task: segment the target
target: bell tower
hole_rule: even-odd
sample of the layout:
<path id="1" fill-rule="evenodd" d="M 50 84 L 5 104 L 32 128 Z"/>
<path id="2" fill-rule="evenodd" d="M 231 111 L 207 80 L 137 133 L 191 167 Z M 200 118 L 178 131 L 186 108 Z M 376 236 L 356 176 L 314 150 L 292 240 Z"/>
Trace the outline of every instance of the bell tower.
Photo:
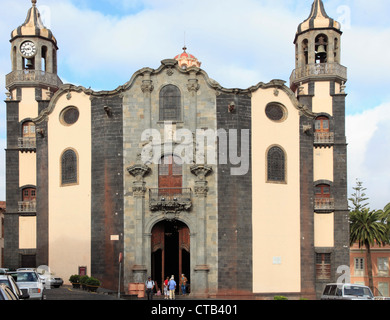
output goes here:
<path id="1" fill-rule="evenodd" d="M 302 236 L 301 249 L 302 261 L 301 280 L 302 292 L 319 296 L 325 282 L 336 282 L 339 275 L 337 269 L 342 266 L 349 266 L 349 241 L 347 179 L 347 148 L 345 132 L 345 84 L 347 80 L 347 68 L 341 65 L 341 41 L 342 33 L 340 24 L 326 14 L 323 0 L 314 0 L 309 17 L 299 25 L 294 39 L 295 49 L 295 67 L 290 78 L 290 86 L 300 103 L 309 109 L 313 114 L 313 120 L 301 118 L 301 133 L 300 146 L 301 168 L 301 230 Z M 307 277 L 315 273 L 315 279 Z M 311 292 L 314 287 L 316 292 Z"/>
<path id="2" fill-rule="evenodd" d="M 290 79 L 290 85 L 294 92 L 300 87 L 301 92 L 304 89 L 302 85 L 307 87 L 307 84 L 313 81 L 335 81 L 338 85 L 339 91 L 342 91 L 344 85 L 347 80 L 347 69 L 340 64 L 341 40 L 342 33 L 340 24 L 336 21 L 328 16 L 324 8 L 323 0 L 314 0 L 310 15 L 306 20 L 299 25 L 294 41 L 296 53 L 295 69 Z"/>
<path id="3" fill-rule="evenodd" d="M 7 212 L 5 219 L 5 246 L 4 259 L 8 268 L 29 267 L 36 267 L 47 263 L 47 240 L 43 231 L 47 228 L 47 220 L 39 208 L 39 185 L 47 182 L 44 177 L 39 176 L 42 171 L 39 166 L 47 166 L 47 156 L 40 150 L 47 150 L 41 147 L 47 142 L 46 132 L 48 128 L 37 128 L 33 120 L 43 110 L 48 107 L 53 93 L 57 91 L 62 82 L 57 75 L 57 42 L 51 31 L 43 25 L 41 16 L 36 5 L 37 0 L 32 0 L 32 5 L 27 14 L 26 21 L 11 33 L 11 71 L 6 77 L 7 100 L 7 137 L 6 160 L 6 190 Z"/>
<path id="4" fill-rule="evenodd" d="M 41 88 L 52 92 L 56 91 L 62 83 L 57 74 L 57 41 L 50 30 L 45 27 L 42 22 L 41 16 L 36 6 L 36 0 L 32 0 L 32 6 L 29 10 L 25 22 L 11 33 L 11 52 L 12 72 L 6 76 L 6 86 L 11 94 L 16 88 L 27 87 L 32 87 Z"/>

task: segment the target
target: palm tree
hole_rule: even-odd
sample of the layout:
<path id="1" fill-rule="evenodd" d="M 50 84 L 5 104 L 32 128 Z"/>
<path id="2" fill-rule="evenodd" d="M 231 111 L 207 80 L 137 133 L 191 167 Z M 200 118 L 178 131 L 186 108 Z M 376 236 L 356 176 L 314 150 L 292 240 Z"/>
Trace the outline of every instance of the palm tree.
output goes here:
<path id="1" fill-rule="evenodd" d="M 390 203 L 388 203 L 384 208 L 383 210 L 378 210 L 381 212 L 382 218 L 382 224 L 383 222 L 386 226 L 387 230 L 387 244 L 390 244 Z"/>
<path id="2" fill-rule="evenodd" d="M 371 211 L 367 208 L 363 208 L 360 210 L 355 210 L 350 213 L 350 247 L 355 243 L 359 244 L 360 249 L 363 245 L 366 249 L 367 255 L 367 265 L 369 282 L 369 286 L 374 293 L 371 252 L 371 247 L 378 243 L 379 246 L 384 245 L 388 242 L 388 237 L 386 225 L 381 220 L 384 214 L 380 211 Z"/>

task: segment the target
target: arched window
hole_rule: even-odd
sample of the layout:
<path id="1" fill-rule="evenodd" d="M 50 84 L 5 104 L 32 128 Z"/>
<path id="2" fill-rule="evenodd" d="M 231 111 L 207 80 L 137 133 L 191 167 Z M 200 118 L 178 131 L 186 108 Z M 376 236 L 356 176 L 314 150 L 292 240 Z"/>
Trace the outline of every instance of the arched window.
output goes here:
<path id="1" fill-rule="evenodd" d="M 160 92 L 160 110 L 159 121 L 181 121 L 181 95 L 180 91 L 177 86 L 172 85 L 164 86 Z"/>
<path id="2" fill-rule="evenodd" d="M 309 57 L 308 52 L 309 47 L 308 42 L 308 40 L 306 39 L 302 41 L 302 52 L 305 66 L 306 65 L 307 65 L 309 61 L 308 60 Z"/>
<path id="3" fill-rule="evenodd" d="M 279 147 L 275 146 L 270 148 L 267 154 L 267 181 L 270 182 L 286 182 L 285 171 L 286 166 L 285 161 L 285 154 L 283 150 Z"/>
<path id="4" fill-rule="evenodd" d="M 27 121 L 22 124 L 23 133 L 22 131 L 23 138 L 35 138 L 35 123 L 31 121 Z"/>
<path id="5" fill-rule="evenodd" d="M 334 210 L 334 200 L 332 196 L 332 192 L 331 185 L 325 183 L 322 183 L 315 185 L 315 191 L 314 208 L 316 212 L 321 213 L 325 213 L 330 212 Z"/>
<path id="6" fill-rule="evenodd" d="M 320 184 L 315 187 L 315 197 L 319 199 L 329 199 L 330 197 L 330 185 L 324 184 Z"/>
<path id="7" fill-rule="evenodd" d="M 315 132 L 329 132 L 329 118 L 325 116 L 319 116 L 321 117 L 317 117 L 315 121 Z"/>
<path id="8" fill-rule="evenodd" d="M 36 199 L 36 189 L 32 187 L 27 187 L 29 188 L 24 188 L 22 191 L 22 201 L 24 202 L 35 201 Z"/>
<path id="9" fill-rule="evenodd" d="M 46 46 L 42 46 L 41 59 L 41 70 L 46 72 L 47 70 L 47 56 L 48 50 Z"/>
<path id="10" fill-rule="evenodd" d="M 62 154 L 61 161 L 61 185 L 76 184 L 78 181 L 78 161 L 76 152 L 74 150 L 68 149 Z"/>

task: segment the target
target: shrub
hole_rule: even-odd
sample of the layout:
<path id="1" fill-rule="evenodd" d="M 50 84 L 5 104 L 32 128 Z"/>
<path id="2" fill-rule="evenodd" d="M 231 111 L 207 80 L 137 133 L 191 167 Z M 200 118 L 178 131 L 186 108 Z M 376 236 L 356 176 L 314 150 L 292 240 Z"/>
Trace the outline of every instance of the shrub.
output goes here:
<path id="1" fill-rule="evenodd" d="M 100 286 L 100 281 L 97 279 L 93 277 L 89 277 L 91 278 L 87 279 L 86 284 L 89 286 Z"/>
<path id="2" fill-rule="evenodd" d="M 274 296 L 274 300 L 288 300 L 288 298 L 283 296 Z"/>
<path id="3" fill-rule="evenodd" d="M 80 276 L 76 274 L 75 275 L 71 275 L 69 279 L 70 282 L 73 283 L 80 283 Z"/>
<path id="4" fill-rule="evenodd" d="M 85 285 L 87 281 L 89 278 L 89 276 L 85 275 L 83 276 L 81 276 L 80 279 L 80 283 L 84 285 Z"/>

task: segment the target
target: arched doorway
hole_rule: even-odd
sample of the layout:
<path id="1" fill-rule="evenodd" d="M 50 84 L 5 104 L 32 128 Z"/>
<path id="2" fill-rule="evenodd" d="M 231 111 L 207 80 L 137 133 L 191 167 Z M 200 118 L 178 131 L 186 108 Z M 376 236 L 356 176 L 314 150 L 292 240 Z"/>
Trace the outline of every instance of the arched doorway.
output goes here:
<path id="1" fill-rule="evenodd" d="M 166 277 L 169 276 L 174 275 L 177 286 L 177 290 L 179 293 L 179 276 L 184 272 L 190 284 L 190 233 L 187 225 L 179 221 L 168 221 L 164 220 L 156 224 L 152 229 L 151 246 L 151 265 L 152 277 L 158 285 L 158 289 L 162 290 L 162 284 Z"/>

